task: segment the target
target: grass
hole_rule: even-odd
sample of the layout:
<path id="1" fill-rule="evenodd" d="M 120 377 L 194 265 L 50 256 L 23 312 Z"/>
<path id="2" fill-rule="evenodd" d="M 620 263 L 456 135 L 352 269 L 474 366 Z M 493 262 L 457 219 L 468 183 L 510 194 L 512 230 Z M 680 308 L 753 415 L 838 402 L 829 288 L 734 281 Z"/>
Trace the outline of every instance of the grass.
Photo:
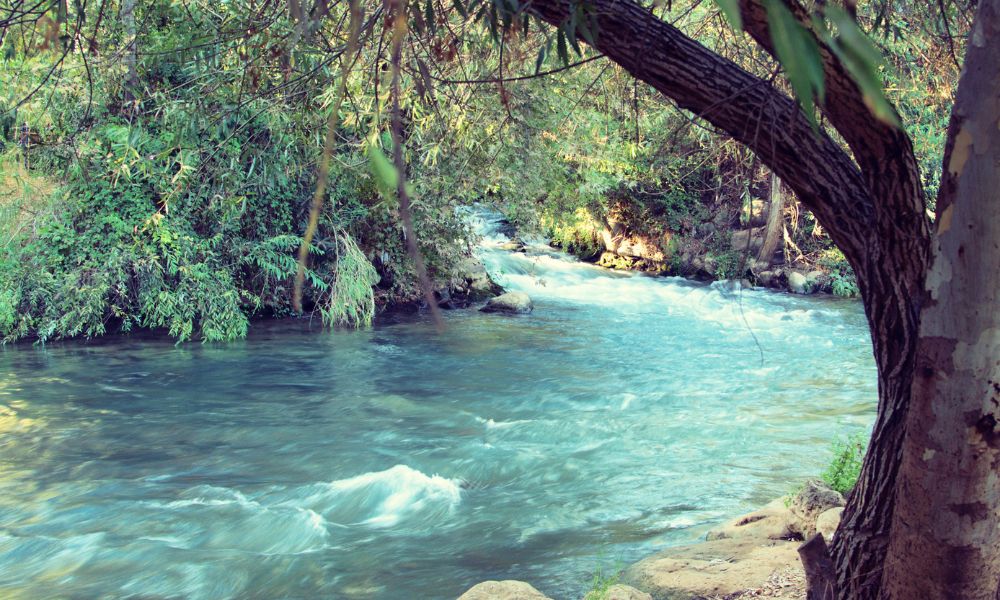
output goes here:
<path id="1" fill-rule="evenodd" d="M 584 600 L 607 600 L 610 588 L 619 583 L 621 577 L 622 571 L 620 562 L 616 562 L 610 573 L 606 573 L 601 565 L 597 566 L 592 576 L 590 588 L 584 596 Z"/>
<path id="2" fill-rule="evenodd" d="M 835 490 L 845 495 L 854 488 L 859 477 L 865 453 L 867 449 L 867 437 L 859 433 L 843 439 L 838 439 L 833 442 L 832 447 L 833 459 L 821 475 L 821 479 Z"/>

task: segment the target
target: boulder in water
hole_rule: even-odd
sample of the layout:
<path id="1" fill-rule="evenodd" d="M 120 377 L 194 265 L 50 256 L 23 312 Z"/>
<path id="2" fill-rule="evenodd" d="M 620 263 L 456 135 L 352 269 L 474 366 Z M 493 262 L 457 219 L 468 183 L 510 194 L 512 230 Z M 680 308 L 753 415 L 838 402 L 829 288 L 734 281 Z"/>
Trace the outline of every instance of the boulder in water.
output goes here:
<path id="1" fill-rule="evenodd" d="M 474 586 L 460 596 L 458 600 L 551 600 L 526 582 L 512 580 L 505 581 L 485 581 Z"/>
<path id="2" fill-rule="evenodd" d="M 516 240 L 511 240 L 500 245 L 499 248 L 502 250 L 514 252 L 526 252 L 526 248 L 524 243 L 520 241 L 515 239 Z"/>
<path id="3" fill-rule="evenodd" d="M 808 294 L 812 289 L 806 276 L 800 272 L 796 271 L 790 271 L 787 276 L 789 290 L 798 294 Z"/>
<path id="4" fill-rule="evenodd" d="M 530 313 L 533 309 L 533 304 L 529 296 L 522 292 L 508 292 L 490 299 L 486 305 L 480 310 L 483 312 L 491 312 L 511 314 L 523 314 Z"/>
<path id="5" fill-rule="evenodd" d="M 458 262 L 455 267 L 456 275 L 449 287 L 436 292 L 439 306 L 443 308 L 466 308 L 470 303 L 482 300 L 502 292 L 502 288 L 493 281 L 482 262 L 475 258 L 470 256 Z"/>

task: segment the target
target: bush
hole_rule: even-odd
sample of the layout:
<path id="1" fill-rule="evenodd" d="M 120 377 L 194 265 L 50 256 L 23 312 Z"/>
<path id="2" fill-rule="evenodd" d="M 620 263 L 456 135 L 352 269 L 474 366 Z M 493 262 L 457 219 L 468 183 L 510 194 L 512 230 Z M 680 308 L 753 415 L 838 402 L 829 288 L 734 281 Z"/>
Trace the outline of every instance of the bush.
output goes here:
<path id="1" fill-rule="evenodd" d="M 867 447 L 867 438 L 862 434 L 856 434 L 844 439 L 838 439 L 833 442 L 832 447 L 833 459 L 821 475 L 822 480 L 835 490 L 845 495 L 853 489 L 859 477 L 863 460 Z"/>
<path id="2" fill-rule="evenodd" d="M 831 284 L 832 292 L 836 295 L 842 297 L 856 297 L 860 293 L 856 277 L 850 265 L 841 251 L 835 247 L 822 252 L 817 262 L 821 266 L 828 270 Z"/>

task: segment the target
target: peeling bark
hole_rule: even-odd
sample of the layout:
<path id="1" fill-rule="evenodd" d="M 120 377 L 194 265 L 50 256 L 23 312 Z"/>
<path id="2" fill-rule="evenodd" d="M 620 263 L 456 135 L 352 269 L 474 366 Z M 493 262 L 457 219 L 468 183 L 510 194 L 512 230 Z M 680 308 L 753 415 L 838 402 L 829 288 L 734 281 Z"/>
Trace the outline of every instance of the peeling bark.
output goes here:
<path id="1" fill-rule="evenodd" d="M 770 195 L 765 237 L 763 244 L 758 255 L 758 261 L 765 262 L 769 265 L 773 262 L 775 252 L 782 241 L 783 225 L 782 215 L 784 207 L 784 197 L 781 190 L 781 182 L 777 175 L 772 172 L 770 184 Z"/>
<path id="2" fill-rule="evenodd" d="M 1000 575 L 1000 325 L 1000 135 L 1000 0 L 984 0 L 979 6 L 954 109 L 935 239 L 921 322 L 911 408 L 908 416 L 889 551 L 883 578 L 882 597 L 902 600 L 906 598 L 982 600 L 997 598 Z"/>

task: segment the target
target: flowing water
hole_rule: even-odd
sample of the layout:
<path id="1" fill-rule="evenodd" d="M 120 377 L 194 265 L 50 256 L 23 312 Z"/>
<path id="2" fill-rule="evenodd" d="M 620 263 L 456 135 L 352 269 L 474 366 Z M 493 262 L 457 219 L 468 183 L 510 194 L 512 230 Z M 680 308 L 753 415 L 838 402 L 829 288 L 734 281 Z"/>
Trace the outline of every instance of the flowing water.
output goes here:
<path id="1" fill-rule="evenodd" d="M 483 258 L 508 288 L 529 292 L 536 304 L 532 315 L 509 317 L 469 311 L 449 312 L 444 334 L 420 316 L 387 318 L 370 330 L 329 332 L 303 321 L 256 323 L 248 340 L 228 345 L 175 344 L 157 336 L 112 337 L 84 343 L 8 347 L 0 353 L 0 598 L 79 598 L 452 598 L 481 579 L 525 579 L 556 599 L 580 597 L 598 566 L 607 572 L 670 545 L 696 540 L 712 524 L 784 494 L 799 480 L 823 469 L 832 437 L 866 429 L 875 414 L 875 373 L 861 308 L 854 302 L 802 297 L 608 272 L 534 245 L 526 254 L 498 251 L 494 234 L 484 242 Z"/>

